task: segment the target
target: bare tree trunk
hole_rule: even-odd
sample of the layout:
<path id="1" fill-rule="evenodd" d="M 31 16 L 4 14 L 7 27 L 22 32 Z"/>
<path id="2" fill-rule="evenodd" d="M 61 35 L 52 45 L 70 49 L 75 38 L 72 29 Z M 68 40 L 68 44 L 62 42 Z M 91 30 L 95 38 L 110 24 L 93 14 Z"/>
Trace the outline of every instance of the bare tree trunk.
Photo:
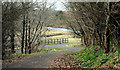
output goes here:
<path id="1" fill-rule="evenodd" d="M 83 46 L 84 44 L 84 39 L 85 38 L 81 37 L 81 42 Z"/>
<path id="2" fill-rule="evenodd" d="M 91 46 L 95 45 L 94 44 L 94 37 L 92 37 L 91 40 Z"/>
<path id="3" fill-rule="evenodd" d="M 102 43 L 102 34 L 100 32 L 99 37 L 100 47 L 103 48 Z"/>
<path id="4" fill-rule="evenodd" d="M 15 35 L 14 30 L 14 24 L 13 27 L 11 31 L 11 52 L 14 53 L 15 53 L 14 47 L 15 49 L 14 43 L 14 39 Z"/>
<path id="5" fill-rule="evenodd" d="M 108 53 L 110 50 L 110 31 L 108 27 L 106 29 L 106 34 L 105 39 L 106 37 L 105 43 L 106 41 L 105 46 L 105 53 Z"/>
<path id="6" fill-rule="evenodd" d="M 118 45 L 120 45 L 120 26 L 118 26 Z"/>
<path id="7" fill-rule="evenodd" d="M 110 32 L 109 25 L 111 22 L 111 8 L 112 4 L 110 3 L 108 3 L 108 13 L 106 21 L 106 25 L 105 34 L 105 53 L 108 53 L 110 50 Z"/>
<path id="8" fill-rule="evenodd" d="M 29 54 L 31 54 L 31 46 L 30 35 L 30 22 L 29 25 L 29 48 L 28 46 L 29 50 Z"/>
<path id="9" fill-rule="evenodd" d="M 94 38 L 93 41 L 93 45 L 96 45 L 96 38 Z"/>
<path id="10" fill-rule="evenodd" d="M 87 48 L 86 38 L 84 36 L 84 43 Z"/>
<path id="11" fill-rule="evenodd" d="M 118 60 L 120 59 L 119 54 L 120 56 L 120 49 L 119 51 L 120 45 L 120 24 L 118 27 L 118 36 L 117 34 L 118 40 Z M 120 61 L 119 61 L 119 62 L 120 62 Z"/>
<path id="12" fill-rule="evenodd" d="M 84 36 L 84 43 L 86 47 L 90 46 L 88 44 L 88 37 L 86 36 Z"/>
<path id="13" fill-rule="evenodd" d="M 24 52 L 23 53 L 24 45 L 24 41 L 25 29 L 25 14 L 23 17 L 23 30 L 22 41 L 21 53 L 23 54 Z"/>
<path id="14" fill-rule="evenodd" d="M 28 50 L 27 45 L 28 47 L 27 42 L 27 21 L 26 24 L 26 32 L 25 43 L 25 54 L 27 54 L 27 48 Z M 26 18 L 26 20 L 27 20 L 27 19 Z"/>
<path id="15" fill-rule="evenodd" d="M 6 56 L 5 55 L 5 43 L 4 45 L 5 41 L 4 37 L 2 37 L 2 57 Z M 2 35 L 3 35 L 3 34 L 2 33 Z"/>

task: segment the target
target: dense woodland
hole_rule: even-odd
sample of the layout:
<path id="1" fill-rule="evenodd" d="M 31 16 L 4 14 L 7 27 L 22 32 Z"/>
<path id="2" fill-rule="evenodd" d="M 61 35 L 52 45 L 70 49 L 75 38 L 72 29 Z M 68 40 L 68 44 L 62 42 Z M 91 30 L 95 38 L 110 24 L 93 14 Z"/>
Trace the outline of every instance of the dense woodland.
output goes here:
<path id="1" fill-rule="evenodd" d="M 63 3 L 66 8 L 66 11 L 60 11 L 54 10 L 54 3 L 48 6 L 48 3 L 43 1 L 44 2 L 37 2 L 33 3 L 29 2 L 23 3 L 25 2 L 16 3 L 18 2 L 6 2 L 2 3 L 2 53 L 3 57 L 8 55 L 9 54 L 14 54 L 15 52 L 15 47 L 17 43 L 16 43 L 18 40 L 19 44 L 18 46 L 21 48 L 21 52 L 23 55 L 23 53 L 27 54 L 27 53 L 31 54 L 32 50 L 36 49 L 36 45 L 40 44 L 40 41 L 42 37 L 44 37 L 45 32 L 47 31 L 46 27 L 52 26 L 50 27 L 56 27 L 67 28 L 73 30 L 76 35 L 80 38 L 82 39 L 82 44 L 86 47 L 95 45 L 99 45 L 100 48 L 104 50 L 105 53 L 109 53 L 111 51 L 109 50 L 115 51 L 114 47 L 118 45 L 119 48 L 120 46 L 120 2 L 115 2 L 117 3 L 112 2 L 106 3 L 108 2 L 100 3 L 99 2 L 93 3 L 81 3 L 77 2 L 73 3 L 74 2 Z M 14 40 L 17 38 L 17 41 Z"/>
<path id="2" fill-rule="evenodd" d="M 15 38 L 18 38 L 18 41 L 22 44 L 18 45 L 21 47 L 21 52 L 23 53 L 31 53 L 31 49 L 33 49 L 36 47 L 31 47 L 36 45 L 35 43 L 36 41 L 38 45 L 38 42 L 43 35 L 47 30 L 46 28 L 45 30 L 45 26 L 47 26 L 47 22 L 50 20 L 46 20 L 50 17 L 48 17 L 50 12 L 48 12 L 51 6 L 48 8 L 46 8 L 47 3 L 46 2 L 38 3 L 28 3 L 30 2 L 26 3 L 19 3 L 5 2 L 7 3 L 3 3 L 3 8 L 2 6 L 3 10 L 2 9 L 3 13 L 3 19 L 2 17 L 3 21 L 2 23 L 3 25 L 3 54 L 4 56 L 6 52 L 6 48 L 7 49 L 11 48 L 11 52 L 14 53 L 15 53 L 15 49 L 14 51 L 15 45 Z M 24 51 L 25 49 L 25 52 Z"/>
<path id="3" fill-rule="evenodd" d="M 74 33 L 80 36 L 81 36 L 82 40 L 83 40 L 83 44 L 87 46 L 85 47 L 92 45 L 98 45 L 105 50 L 105 53 L 108 53 L 112 47 L 116 46 L 114 45 L 119 45 L 120 43 L 120 34 L 119 36 L 120 32 L 119 33 L 120 29 L 120 25 L 119 27 L 120 20 L 119 22 L 120 16 L 120 7 L 119 3 L 70 3 L 69 10 L 71 11 L 67 13 L 71 15 L 69 16 L 68 17 L 72 19 L 71 21 L 67 20 L 70 27 L 73 29 Z"/>

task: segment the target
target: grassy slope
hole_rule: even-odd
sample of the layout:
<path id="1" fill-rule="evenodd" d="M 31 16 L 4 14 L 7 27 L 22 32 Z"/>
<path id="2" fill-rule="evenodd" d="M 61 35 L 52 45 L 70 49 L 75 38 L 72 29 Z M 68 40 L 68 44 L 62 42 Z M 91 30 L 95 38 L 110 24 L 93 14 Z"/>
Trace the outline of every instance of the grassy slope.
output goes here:
<path id="1" fill-rule="evenodd" d="M 120 68 L 117 58 L 118 52 L 119 51 L 113 52 L 115 53 L 104 54 L 104 53 L 103 49 L 98 48 L 98 46 L 93 46 L 95 47 L 92 46 L 88 47 L 78 52 L 72 54 L 72 55 L 76 55 L 75 62 L 72 64 L 79 65 L 84 68 L 107 68 L 105 67 L 111 68 L 109 67 L 114 68 Z"/>

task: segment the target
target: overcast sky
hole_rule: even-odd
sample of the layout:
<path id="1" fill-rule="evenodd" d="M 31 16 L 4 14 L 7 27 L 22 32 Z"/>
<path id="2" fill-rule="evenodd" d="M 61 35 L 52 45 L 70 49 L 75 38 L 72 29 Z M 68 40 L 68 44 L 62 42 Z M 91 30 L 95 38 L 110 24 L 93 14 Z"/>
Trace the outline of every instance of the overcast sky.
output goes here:
<path id="1" fill-rule="evenodd" d="M 66 1 L 64 0 L 48 0 L 48 3 L 52 4 L 55 3 L 54 7 L 55 5 L 56 9 L 55 7 L 56 10 L 61 10 L 65 11 L 65 6 L 61 3 Z"/>

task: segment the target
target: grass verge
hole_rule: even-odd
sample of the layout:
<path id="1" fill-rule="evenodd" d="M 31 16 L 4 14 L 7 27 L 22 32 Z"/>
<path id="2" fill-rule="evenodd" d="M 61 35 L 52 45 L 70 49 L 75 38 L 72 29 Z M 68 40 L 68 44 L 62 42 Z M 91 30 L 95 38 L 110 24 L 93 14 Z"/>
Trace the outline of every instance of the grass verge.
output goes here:
<path id="1" fill-rule="evenodd" d="M 29 55 L 33 55 L 43 53 L 50 53 L 63 51 L 67 50 L 68 49 L 60 48 L 53 48 L 47 47 L 49 48 L 43 48 L 39 50 L 36 50 L 38 51 L 30 54 L 17 54 L 19 53 L 9 55 L 5 57 L 3 57 L 3 61 L 4 60 L 14 59 L 22 57 Z"/>
<path id="2" fill-rule="evenodd" d="M 86 48 L 85 48 L 82 50 L 78 52 L 73 53 L 72 55 L 76 55 L 76 58 L 74 60 L 73 65 L 79 65 L 83 68 L 107 68 L 105 67 L 111 68 L 109 67 L 114 68 L 119 68 L 120 66 L 119 67 L 120 63 L 119 65 L 117 57 L 118 55 L 118 51 L 114 52 L 115 53 L 111 52 L 107 54 L 104 54 L 104 50 L 99 48 L 97 47 L 99 46 L 90 46 Z"/>
<path id="3" fill-rule="evenodd" d="M 84 48 L 83 45 L 82 45 L 78 43 L 79 44 L 70 44 L 64 45 L 60 45 L 58 46 L 64 47 L 75 48 Z"/>

